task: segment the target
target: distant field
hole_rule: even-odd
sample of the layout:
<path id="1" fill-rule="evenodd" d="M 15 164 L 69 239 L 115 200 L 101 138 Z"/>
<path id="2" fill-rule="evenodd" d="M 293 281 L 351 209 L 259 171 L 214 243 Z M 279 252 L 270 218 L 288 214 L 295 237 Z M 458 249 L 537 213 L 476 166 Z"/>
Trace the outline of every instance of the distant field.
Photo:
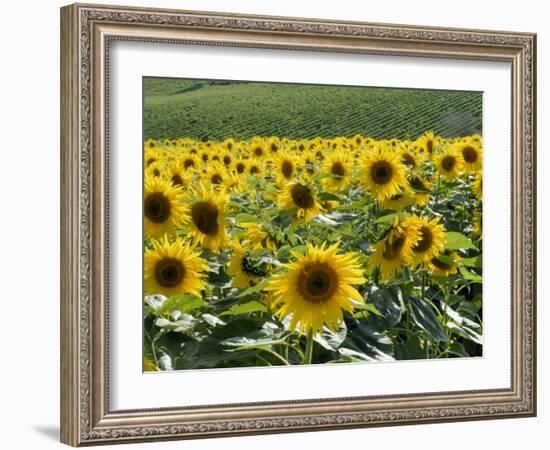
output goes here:
<path id="1" fill-rule="evenodd" d="M 293 139 L 302 138 L 349 136 L 359 133 L 376 138 L 414 138 L 429 130 L 446 137 L 462 136 L 481 132 L 482 122 L 482 95 L 478 93 L 420 90 L 262 83 L 144 78 L 144 137 L 153 139 L 189 137 L 205 140 L 220 140 L 230 137 L 237 139 L 247 139 L 254 135 L 289 137 Z"/>

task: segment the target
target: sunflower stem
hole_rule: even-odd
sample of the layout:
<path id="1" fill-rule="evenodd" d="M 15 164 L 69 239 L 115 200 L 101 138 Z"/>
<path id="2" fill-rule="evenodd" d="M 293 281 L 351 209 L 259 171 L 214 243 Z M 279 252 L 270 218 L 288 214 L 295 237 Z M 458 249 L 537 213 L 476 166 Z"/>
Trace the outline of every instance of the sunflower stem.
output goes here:
<path id="1" fill-rule="evenodd" d="M 314 331 L 310 330 L 307 332 L 306 341 L 306 346 L 304 360 L 304 364 L 311 364 L 312 359 L 313 343 L 313 332 Z"/>

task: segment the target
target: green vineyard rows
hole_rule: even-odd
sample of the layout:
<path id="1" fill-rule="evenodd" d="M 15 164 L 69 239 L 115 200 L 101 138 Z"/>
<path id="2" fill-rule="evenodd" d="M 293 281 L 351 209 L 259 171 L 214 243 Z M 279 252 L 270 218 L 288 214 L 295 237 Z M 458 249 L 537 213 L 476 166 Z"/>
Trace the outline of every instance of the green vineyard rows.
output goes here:
<path id="1" fill-rule="evenodd" d="M 201 140 L 222 140 L 228 137 L 243 140 L 255 135 L 288 137 L 294 139 L 321 137 L 352 136 L 358 133 L 378 139 L 392 137 L 401 139 L 416 138 L 427 130 L 433 130 L 436 134 L 446 137 L 453 137 L 481 133 L 482 111 L 482 94 L 474 92 L 331 86 L 268 83 L 144 78 L 144 139 L 156 139 L 190 137 Z"/>

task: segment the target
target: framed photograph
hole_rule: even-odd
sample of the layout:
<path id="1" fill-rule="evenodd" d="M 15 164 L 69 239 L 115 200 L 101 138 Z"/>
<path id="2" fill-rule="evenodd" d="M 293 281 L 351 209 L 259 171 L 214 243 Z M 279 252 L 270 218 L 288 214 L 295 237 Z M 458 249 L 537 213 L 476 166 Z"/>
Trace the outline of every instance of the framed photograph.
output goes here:
<path id="1" fill-rule="evenodd" d="M 61 9 L 62 318 L 61 341 L 61 441 L 72 446 L 530 416 L 536 415 L 535 282 L 536 275 L 535 144 L 536 35 L 529 33 L 457 29 L 75 4 Z"/>

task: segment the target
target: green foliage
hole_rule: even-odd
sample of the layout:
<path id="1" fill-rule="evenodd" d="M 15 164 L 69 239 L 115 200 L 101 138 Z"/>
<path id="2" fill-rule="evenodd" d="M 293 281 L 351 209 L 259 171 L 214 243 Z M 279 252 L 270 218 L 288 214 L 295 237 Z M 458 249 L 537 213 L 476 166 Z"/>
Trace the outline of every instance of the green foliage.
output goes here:
<path id="1" fill-rule="evenodd" d="M 256 135 L 289 137 L 295 139 L 322 136 L 352 136 L 358 132 L 378 139 L 390 136 L 402 139 L 417 137 L 429 129 L 440 135 L 448 137 L 473 134 L 481 131 L 482 96 L 478 93 L 437 91 L 414 89 L 397 89 L 246 82 L 233 82 L 198 80 L 180 80 L 144 78 L 144 134 L 146 139 L 171 139 L 187 136 L 202 140 L 223 140 L 229 136 L 241 140 Z"/>

